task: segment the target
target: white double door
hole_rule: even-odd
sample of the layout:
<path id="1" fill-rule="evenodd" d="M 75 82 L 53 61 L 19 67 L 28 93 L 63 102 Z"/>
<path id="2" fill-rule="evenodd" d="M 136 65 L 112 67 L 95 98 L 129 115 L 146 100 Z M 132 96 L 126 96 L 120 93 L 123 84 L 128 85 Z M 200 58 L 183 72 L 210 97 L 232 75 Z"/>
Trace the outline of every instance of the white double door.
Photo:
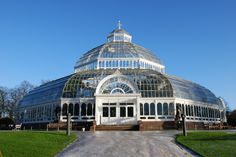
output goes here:
<path id="1" fill-rule="evenodd" d="M 120 102 L 115 102 L 111 103 L 102 103 L 101 106 L 102 110 L 100 116 L 102 125 L 114 125 L 131 124 L 137 124 L 137 123 L 136 104 L 132 103 Z"/>

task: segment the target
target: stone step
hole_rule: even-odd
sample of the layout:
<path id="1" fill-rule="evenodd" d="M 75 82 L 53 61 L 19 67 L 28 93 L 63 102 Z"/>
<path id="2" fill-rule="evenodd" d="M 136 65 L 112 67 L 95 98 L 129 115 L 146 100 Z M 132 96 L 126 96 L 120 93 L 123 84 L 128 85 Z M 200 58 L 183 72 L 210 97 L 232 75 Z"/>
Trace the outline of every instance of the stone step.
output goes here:
<path id="1" fill-rule="evenodd" d="M 97 125 L 96 128 L 97 131 L 113 131 L 111 130 L 116 131 L 122 131 L 135 130 L 139 130 L 139 125 Z"/>

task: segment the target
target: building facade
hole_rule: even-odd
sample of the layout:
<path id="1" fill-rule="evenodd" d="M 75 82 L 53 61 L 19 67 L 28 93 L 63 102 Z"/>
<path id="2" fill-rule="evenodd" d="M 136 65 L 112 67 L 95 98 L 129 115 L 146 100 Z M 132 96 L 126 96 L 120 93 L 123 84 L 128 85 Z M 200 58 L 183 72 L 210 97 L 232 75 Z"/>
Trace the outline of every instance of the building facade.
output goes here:
<path id="1" fill-rule="evenodd" d="M 20 121 L 24 124 L 50 123 L 58 119 L 62 122 L 65 122 L 67 113 L 71 113 L 72 122 L 76 123 L 83 122 L 83 123 L 96 121 L 96 125 L 124 125 L 122 124 L 136 125 L 140 122 L 152 122 L 162 124 L 165 122 L 175 122 L 178 114 L 186 114 L 186 122 L 203 123 L 220 123 L 226 121 L 225 113 L 226 109 L 224 102 L 221 98 L 217 98 L 210 90 L 200 85 L 165 73 L 165 66 L 161 63 L 160 59 L 147 49 L 132 42 L 132 36 L 119 25 L 117 29 L 113 30 L 107 37 L 107 42 L 86 52 L 76 63 L 74 68 L 75 72 L 68 76 L 44 84 L 36 88 L 23 98 L 18 107 L 18 113 Z"/>

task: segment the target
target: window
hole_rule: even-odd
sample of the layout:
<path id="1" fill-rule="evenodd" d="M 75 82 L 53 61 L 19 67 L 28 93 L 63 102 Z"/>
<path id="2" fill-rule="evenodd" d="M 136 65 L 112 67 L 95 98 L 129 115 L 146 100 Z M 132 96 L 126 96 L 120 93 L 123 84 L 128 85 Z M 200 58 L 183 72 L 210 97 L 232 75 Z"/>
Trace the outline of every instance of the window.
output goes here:
<path id="1" fill-rule="evenodd" d="M 120 107 L 120 117 L 126 117 L 126 107 Z"/>
<path id="2" fill-rule="evenodd" d="M 133 117 L 133 107 L 128 107 L 128 117 Z"/>
<path id="3" fill-rule="evenodd" d="M 115 66 L 115 61 L 113 59 L 112 64 L 113 69 Z"/>
<path id="4" fill-rule="evenodd" d="M 157 109 L 158 115 L 162 115 L 162 104 L 160 103 L 157 104 Z"/>
<path id="5" fill-rule="evenodd" d="M 73 104 L 71 102 L 69 105 L 69 112 L 72 116 L 73 114 Z"/>
<path id="6" fill-rule="evenodd" d="M 79 116 L 80 108 L 79 109 L 79 104 L 77 102 L 74 107 L 74 114 L 75 116 Z"/>
<path id="7" fill-rule="evenodd" d="M 83 103 L 81 106 L 81 116 L 86 116 L 86 104 Z"/>
<path id="8" fill-rule="evenodd" d="M 151 115 L 155 115 L 155 105 L 156 104 L 152 103 L 150 105 L 150 113 Z"/>
<path id="9" fill-rule="evenodd" d="M 140 115 L 143 115 L 143 105 L 144 104 L 140 103 Z"/>
<path id="10" fill-rule="evenodd" d="M 118 61 L 117 59 L 115 67 L 118 67 Z"/>
<path id="11" fill-rule="evenodd" d="M 190 115 L 193 116 L 193 106 L 190 106 Z"/>
<path id="12" fill-rule="evenodd" d="M 187 112 L 188 111 L 187 113 L 189 114 L 186 115 L 191 116 L 190 111 L 190 106 L 189 104 L 187 110 L 188 108 Z"/>
<path id="13" fill-rule="evenodd" d="M 67 104 L 63 104 L 62 115 L 65 116 L 67 115 Z"/>
<path id="14" fill-rule="evenodd" d="M 189 109 L 189 105 L 185 104 L 186 114 L 188 116 L 190 116 Z"/>
<path id="15" fill-rule="evenodd" d="M 108 107 L 103 107 L 103 117 L 108 117 Z"/>
<path id="16" fill-rule="evenodd" d="M 150 104 L 146 103 L 144 105 L 144 115 L 149 115 L 149 105 Z"/>
<path id="17" fill-rule="evenodd" d="M 171 103 L 169 105 L 169 115 L 173 115 L 174 117 L 174 105 L 175 104 Z"/>
<path id="18" fill-rule="evenodd" d="M 168 105 L 169 104 L 165 103 L 163 105 L 163 115 L 168 115 Z"/>
<path id="19" fill-rule="evenodd" d="M 93 108 L 91 103 L 90 102 L 87 106 L 87 115 L 90 116 L 92 115 L 92 108 Z"/>
<path id="20" fill-rule="evenodd" d="M 116 107 L 110 107 L 110 117 L 116 117 Z"/>
<path id="21" fill-rule="evenodd" d="M 110 67 L 109 66 L 109 62 L 108 61 L 104 61 L 106 62 L 106 68 Z"/>

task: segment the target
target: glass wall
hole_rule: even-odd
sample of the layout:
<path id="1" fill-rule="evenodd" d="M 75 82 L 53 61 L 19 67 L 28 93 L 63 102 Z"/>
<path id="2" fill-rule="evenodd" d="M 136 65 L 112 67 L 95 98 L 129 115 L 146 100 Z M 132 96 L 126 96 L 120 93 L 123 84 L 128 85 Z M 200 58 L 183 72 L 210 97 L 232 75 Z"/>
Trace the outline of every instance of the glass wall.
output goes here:
<path id="1" fill-rule="evenodd" d="M 141 119 L 154 119 L 161 118 L 159 119 L 168 118 L 174 118 L 174 104 L 172 103 L 156 103 L 158 104 L 152 103 L 140 103 L 140 113 Z"/>

